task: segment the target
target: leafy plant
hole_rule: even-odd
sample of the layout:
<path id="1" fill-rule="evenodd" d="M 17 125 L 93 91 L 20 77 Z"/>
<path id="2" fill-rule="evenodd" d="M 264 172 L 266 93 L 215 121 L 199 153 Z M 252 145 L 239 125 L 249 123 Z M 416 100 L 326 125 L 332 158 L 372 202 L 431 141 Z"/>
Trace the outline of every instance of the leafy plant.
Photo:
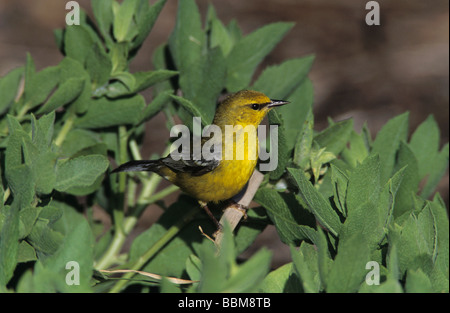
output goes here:
<path id="1" fill-rule="evenodd" d="M 194 0 L 179 1 L 175 28 L 166 43 L 156 49 L 153 58 L 153 70 L 131 73 L 128 66 L 153 26 L 166 1 L 160 0 L 151 5 L 145 0 L 104 1 L 92 0 L 95 22 L 82 12 L 81 24 L 55 31 L 56 43 L 65 57 L 58 65 L 36 71 L 32 57 L 28 55 L 25 65 L 8 73 L 0 81 L 0 153 L 1 161 L 0 208 L 0 290 L 23 292 L 117 292 L 125 290 L 174 292 L 448 292 L 449 245 L 447 208 L 439 194 L 432 194 L 448 166 L 448 143 L 439 150 L 439 128 L 431 115 L 408 137 L 408 112 L 388 121 L 373 141 L 366 126 L 357 134 L 351 120 L 333 122 L 321 132 L 314 131 L 313 86 L 307 75 L 315 58 L 308 55 L 265 68 L 258 77 L 253 77 L 257 67 L 290 29 L 293 23 L 272 23 L 244 36 L 235 20 L 224 26 L 210 5 L 204 24 Z M 168 128 L 174 125 L 174 115 L 191 127 L 193 115 L 201 117 L 204 125 L 211 124 L 218 97 L 245 88 L 259 90 L 274 98 L 287 99 L 292 103 L 269 113 L 269 123 L 278 125 L 278 168 L 267 174 L 254 199 L 260 206 L 249 211 L 247 220 L 232 232 L 226 223 L 220 253 L 197 227 L 211 234 L 214 226 L 192 198 L 183 195 L 167 209 L 161 200 L 178 189 L 173 185 L 159 191 L 161 177 L 151 173 L 108 175 L 111 164 L 140 158 L 145 125 L 160 111 L 166 115 Z M 270 269 L 271 253 L 265 248 L 243 262 L 239 256 L 268 224 L 275 225 L 281 240 L 291 248 L 292 262 L 274 270 Z M 166 211 L 157 222 L 134 239 L 128 252 L 123 252 L 124 243 L 145 208 L 152 203 L 159 203 Z M 108 230 L 93 218 L 93 206 L 101 207 L 110 214 L 114 225 Z M 369 284 L 371 272 L 367 265 L 378 266 L 379 284 Z M 149 104 L 139 92 L 152 87 L 153 97 Z M 111 271 L 125 273 L 122 280 L 116 280 Z"/>

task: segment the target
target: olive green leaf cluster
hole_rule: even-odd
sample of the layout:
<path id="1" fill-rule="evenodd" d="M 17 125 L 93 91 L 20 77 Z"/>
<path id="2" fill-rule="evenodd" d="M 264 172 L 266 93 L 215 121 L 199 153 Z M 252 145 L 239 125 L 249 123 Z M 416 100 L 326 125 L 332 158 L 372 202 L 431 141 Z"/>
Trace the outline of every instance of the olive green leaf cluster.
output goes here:
<path id="1" fill-rule="evenodd" d="M 288 192 L 282 192 L 266 187 L 259 188 L 255 199 L 264 207 L 276 227 L 282 241 L 291 246 L 292 262 L 270 273 L 262 287 L 262 291 L 271 292 L 293 291 L 298 292 L 448 292 L 448 216 L 446 207 L 440 195 L 436 194 L 429 201 L 430 189 L 434 190 L 448 165 L 448 144 L 439 150 L 439 131 L 435 120 L 430 116 L 418 127 L 408 140 L 408 113 L 404 113 L 387 122 L 372 142 L 366 125 L 359 134 L 354 131 L 351 120 L 331 124 L 326 130 L 311 135 L 306 130 L 299 139 L 299 143 L 310 142 L 310 149 L 304 146 L 297 148 L 310 151 L 304 155 L 307 161 L 295 158 L 295 153 L 285 175 Z M 376 262 L 378 274 L 377 284 L 372 283 L 372 262 Z M 307 129 L 312 123 L 304 123 Z M 279 283 L 275 286 L 271 284 L 275 280 Z"/>
<path id="2" fill-rule="evenodd" d="M 351 120 L 332 122 L 320 133 L 314 130 L 313 86 L 308 76 L 314 56 L 299 57 L 262 68 L 261 63 L 294 25 L 286 22 L 271 23 L 244 35 L 235 19 L 224 25 L 211 4 L 203 19 L 194 0 L 179 0 L 175 26 L 166 43 L 160 45 L 149 58 L 153 69 L 131 73 L 130 65 L 155 23 L 166 1 L 159 0 L 151 4 L 146 0 L 91 0 L 92 18 L 81 12 L 81 23 L 55 31 L 56 44 L 64 57 L 59 64 L 37 71 L 31 55 L 27 56 L 24 66 L 13 70 L 0 79 L 0 292 L 115 292 L 126 291 L 149 292 L 448 292 L 448 214 L 441 196 L 433 192 L 447 169 L 449 153 L 448 144 L 441 148 L 439 128 L 431 115 L 410 135 L 408 112 L 387 121 L 373 140 L 367 126 L 357 133 Z M 173 186 L 162 185 L 162 178 L 152 173 L 108 174 L 109 168 L 132 159 L 141 159 L 146 125 L 150 128 L 147 136 L 156 136 L 152 118 L 161 111 L 167 122 L 167 135 L 177 119 L 192 127 L 192 117 L 201 117 L 204 126 L 212 122 L 218 98 L 241 89 L 254 89 L 265 93 L 271 98 L 289 100 L 290 104 L 271 111 L 268 118 L 270 124 L 278 125 L 278 167 L 267 174 L 254 199 L 258 206 L 248 212 L 248 218 L 233 232 L 224 224 L 225 235 L 220 251 L 201 233 L 212 234 L 215 227 L 192 198 L 182 195 L 168 207 L 162 199 L 178 190 Z M 244 261 L 241 256 L 268 225 L 274 225 L 282 242 L 290 247 L 292 261 L 276 270 L 271 268 L 272 252 L 263 248 Z M 146 207 L 155 203 L 165 211 L 153 225 L 135 237 L 127 248 L 127 241 Z M 133 270 L 162 275 L 162 280 L 127 272 L 120 281 L 104 269 Z M 108 228 L 94 219 L 94 208 L 105 210 L 113 224 Z M 374 279 L 367 264 L 379 264 L 379 284 L 368 284 Z M 139 92 L 151 89 L 152 99 L 147 101 Z M 179 284 L 166 277 L 183 278 L 188 284 Z M 268 140 L 260 145 L 267 150 L 275 143 Z"/>

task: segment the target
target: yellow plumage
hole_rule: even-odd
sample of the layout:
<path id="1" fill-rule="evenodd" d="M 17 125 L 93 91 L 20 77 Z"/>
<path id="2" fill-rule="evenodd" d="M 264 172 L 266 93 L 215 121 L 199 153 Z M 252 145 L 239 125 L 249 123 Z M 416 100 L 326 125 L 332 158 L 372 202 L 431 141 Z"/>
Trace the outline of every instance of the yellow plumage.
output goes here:
<path id="1" fill-rule="evenodd" d="M 248 90 L 244 90 L 228 96 L 219 106 L 216 111 L 213 124 L 221 128 L 222 136 L 222 158 L 208 170 L 203 170 L 200 175 L 194 173 L 198 166 L 193 163 L 192 168 L 183 163 L 182 169 L 169 157 L 154 161 L 131 161 L 120 166 L 114 172 L 125 171 L 140 171 L 144 170 L 156 172 L 178 186 L 184 191 L 202 202 L 216 202 L 229 199 L 238 193 L 245 185 L 251 176 L 257 163 L 258 153 L 258 141 L 256 129 L 271 108 L 287 103 L 286 101 L 272 100 L 262 93 Z M 237 131 L 231 144 L 226 144 L 227 127 L 239 129 L 239 125 L 249 132 Z M 236 158 L 238 151 L 243 151 L 243 159 Z"/>

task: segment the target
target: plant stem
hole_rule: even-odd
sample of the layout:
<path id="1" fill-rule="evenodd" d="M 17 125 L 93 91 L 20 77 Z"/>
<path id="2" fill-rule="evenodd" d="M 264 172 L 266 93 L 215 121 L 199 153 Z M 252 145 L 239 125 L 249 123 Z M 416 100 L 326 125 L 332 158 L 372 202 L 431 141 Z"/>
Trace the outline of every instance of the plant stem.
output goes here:
<path id="1" fill-rule="evenodd" d="M 155 194 L 154 194 L 147 198 L 142 199 L 146 201 L 138 203 L 132 213 L 132 216 L 139 217 L 147 206 L 154 203 L 159 200 L 164 198 L 174 192 L 180 189 L 179 188 L 179 187 L 175 185 L 171 185 L 166 188 L 162 190 Z"/>
<path id="2" fill-rule="evenodd" d="M 179 190 L 179 187 L 175 185 L 170 185 L 164 189 L 152 195 L 146 199 L 146 201 L 147 205 L 155 202 L 165 197 L 178 190 Z"/>
<path id="3" fill-rule="evenodd" d="M 199 211 L 199 206 L 194 206 L 191 210 L 186 213 L 183 218 L 179 220 L 176 224 L 169 228 L 165 234 L 156 242 L 134 263 L 130 269 L 135 271 L 140 269 L 162 248 L 175 237 L 182 228 L 188 224 Z M 122 289 L 135 274 L 136 273 L 130 272 L 124 275 L 121 280 L 120 280 L 114 285 L 110 291 L 110 293 L 116 293 L 121 291 Z"/>
<path id="4" fill-rule="evenodd" d="M 139 148 L 135 140 L 133 138 L 131 141 L 130 139 L 130 144 L 129 144 L 131 152 L 132 155 L 134 160 L 142 160 L 142 157 L 140 153 Z"/>
<path id="5" fill-rule="evenodd" d="M 159 184 L 162 179 L 158 174 L 152 173 L 149 178 L 143 182 L 144 185 L 137 201 L 137 205 L 129 217 L 124 218 L 124 215 L 122 207 L 116 206 L 113 210 L 113 215 L 115 228 L 115 232 L 112 241 L 107 250 L 96 264 L 95 267 L 98 269 L 106 269 L 115 262 L 125 241 L 127 233 L 128 235 L 136 224 L 145 207 L 163 198 L 179 188 L 175 186 L 170 186 L 160 192 L 153 195 Z M 125 127 L 123 129 L 119 128 L 119 164 L 126 162 L 126 145 L 128 138 Z M 124 180 L 122 184 L 119 176 L 119 194 L 123 189 L 122 196 L 124 195 L 126 184 L 126 173 L 118 173 L 123 174 Z M 168 152 L 169 147 L 168 147 L 164 153 Z M 123 203 L 123 197 L 122 200 L 117 203 Z M 117 224 L 120 220 L 120 225 Z"/>
<path id="6" fill-rule="evenodd" d="M 22 107 L 18 113 L 17 112 L 16 118 L 20 121 L 22 120 L 30 108 L 30 102 L 26 102 Z M 17 101 L 16 103 L 18 103 Z"/>
<path id="7" fill-rule="evenodd" d="M 59 147 L 60 146 L 61 146 L 70 130 L 72 129 L 76 115 L 75 113 L 70 113 L 56 139 L 55 140 L 55 145 Z"/>
<path id="8" fill-rule="evenodd" d="M 114 235 L 110 245 L 101 258 L 96 264 L 96 268 L 103 269 L 111 265 L 119 254 L 128 233 L 124 229 L 124 197 L 126 186 L 126 173 L 120 172 L 118 178 L 117 200 L 113 207 L 113 211 Z M 128 136 L 125 126 L 119 126 L 119 135 L 118 142 L 119 150 L 117 163 L 121 164 L 127 161 L 127 146 Z"/>
<path id="9" fill-rule="evenodd" d="M 2 202 L 3 200 L 3 204 L 5 204 L 11 193 L 11 191 L 9 187 L 5 190 L 3 197 Z"/>

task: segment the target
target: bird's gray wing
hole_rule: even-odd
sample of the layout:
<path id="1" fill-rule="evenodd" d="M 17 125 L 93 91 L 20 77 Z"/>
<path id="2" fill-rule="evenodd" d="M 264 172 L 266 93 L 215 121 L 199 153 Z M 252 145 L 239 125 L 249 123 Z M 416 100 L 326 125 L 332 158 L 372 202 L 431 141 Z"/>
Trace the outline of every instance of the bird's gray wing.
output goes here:
<path id="1" fill-rule="evenodd" d="M 206 159 L 202 157 L 195 159 L 190 156 L 187 158 L 177 158 L 175 159 L 170 155 L 161 159 L 162 163 L 171 169 L 176 172 L 190 173 L 194 176 L 200 176 L 212 171 L 219 166 L 220 162 L 220 158 L 216 157 Z"/>

